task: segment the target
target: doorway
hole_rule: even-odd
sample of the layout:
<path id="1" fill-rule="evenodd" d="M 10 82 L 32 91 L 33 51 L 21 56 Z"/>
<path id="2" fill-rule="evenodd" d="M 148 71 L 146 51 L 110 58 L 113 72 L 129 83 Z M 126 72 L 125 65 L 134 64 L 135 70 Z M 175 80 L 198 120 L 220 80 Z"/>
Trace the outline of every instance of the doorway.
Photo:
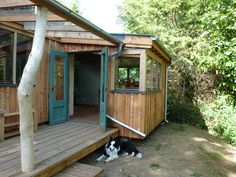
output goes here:
<path id="1" fill-rule="evenodd" d="M 101 57 L 101 53 L 83 52 L 82 53 L 78 53 L 74 54 L 74 107 L 74 111 L 72 117 L 71 115 L 71 120 L 88 123 L 99 123 L 99 119 L 100 97 L 100 79 Z"/>

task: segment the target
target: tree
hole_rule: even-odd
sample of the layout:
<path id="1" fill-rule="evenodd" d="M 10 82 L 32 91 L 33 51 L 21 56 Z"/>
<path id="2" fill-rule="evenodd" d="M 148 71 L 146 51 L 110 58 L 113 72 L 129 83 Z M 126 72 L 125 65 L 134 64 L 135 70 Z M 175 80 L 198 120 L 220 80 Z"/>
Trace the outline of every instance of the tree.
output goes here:
<path id="1" fill-rule="evenodd" d="M 182 98 L 191 101 L 200 97 L 205 99 L 210 92 L 212 97 L 215 90 L 223 94 L 228 94 L 235 104 L 236 103 L 235 72 L 236 65 L 235 54 L 235 14 L 235 2 L 231 0 L 175 0 L 162 0 L 158 1 L 154 0 L 126 0 L 120 10 L 120 14 L 119 18 L 121 23 L 123 23 L 128 32 L 137 33 L 143 33 L 156 34 L 173 55 L 176 56 L 170 71 L 170 90 L 173 90 L 173 94 L 178 93 Z"/>
<path id="2" fill-rule="evenodd" d="M 38 71 L 42 58 L 44 48 L 45 36 L 46 32 L 47 14 L 47 8 L 42 7 L 38 7 L 36 22 L 35 32 L 32 49 L 27 62 L 24 69 L 20 83 L 18 89 L 18 98 L 20 118 L 20 129 L 21 151 L 21 167 L 23 172 L 31 172 L 34 168 L 34 150 L 33 139 L 34 133 L 33 127 L 32 100 L 32 95 L 34 88 L 36 84 L 36 79 Z"/>

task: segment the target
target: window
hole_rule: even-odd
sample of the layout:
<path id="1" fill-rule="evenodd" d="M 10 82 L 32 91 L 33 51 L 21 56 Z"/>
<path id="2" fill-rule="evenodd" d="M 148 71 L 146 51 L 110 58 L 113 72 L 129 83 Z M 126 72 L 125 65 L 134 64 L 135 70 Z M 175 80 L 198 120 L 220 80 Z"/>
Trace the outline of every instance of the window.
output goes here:
<path id="1" fill-rule="evenodd" d="M 147 64 L 146 73 L 147 71 L 146 76 L 146 89 L 150 91 L 151 90 L 156 90 L 160 91 L 161 89 L 161 63 L 160 63 L 157 61 L 148 56 L 147 57 Z"/>
<path id="2" fill-rule="evenodd" d="M 115 88 L 118 89 L 138 89 L 139 87 L 139 58 L 117 58 L 116 61 L 116 73 Z"/>
<path id="3" fill-rule="evenodd" d="M 23 72 L 23 70 L 25 66 L 28 59 L 28 57 L 31 51 L 32 43 L 32 38 L 19 34 L 17 34 L 17 46 L 16 63 L 16 82 L 19 83 Z"/>
<path id="4" fill-rule="evenodd" d="M 31 50 L 32 42 L 32 38 L 13 32 L 3 29 L 0 28 L 0 84 L 15 84 L 19 83 L 26 63 L 30 52 Z"/>
<path id="5" fill-rule="evenodd" d="M 14 38 L 14 34 L 13 32 L 1 29 L 0 30 L 0 83 L 7 83 L 5 84 L 12 83 L 13 81 L 13 76 L 12 78 L 13 70 L 13 66 L 12 68 L 13 62 L 13 52 Z"/>

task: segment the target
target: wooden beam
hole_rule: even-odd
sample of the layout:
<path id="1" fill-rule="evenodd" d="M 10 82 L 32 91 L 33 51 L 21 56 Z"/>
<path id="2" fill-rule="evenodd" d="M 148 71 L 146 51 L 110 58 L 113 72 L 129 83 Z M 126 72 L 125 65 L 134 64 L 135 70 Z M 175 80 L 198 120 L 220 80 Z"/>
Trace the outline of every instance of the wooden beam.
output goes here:
<path id="1" fill-rule="evenodd" d="M 113 46 L 115 45 L 111 43 L 104 40 L 94 39 L 84 39 L 68 38 L 61 38 L 60 42 L 62 43 L 66 43 L 81 44 L 85 44 L 98 45 L 102 45 Z"/>
<path id="2" fill-rule="evenodd" d="M 125 38 L 123 42 L 128 45 L 129 44 L 134 45 L 147 46 L 145 45 L 151 46 L 152 44 L 152 40 L 150 36 L 125 36 Z"/>
<path id="3" fill-rule="evenodd" d="M 0 109 L 0 141 L 3 141 L 4 139 L 4 123 L 5 125 L 4 112 L 5 114 L 4 110 Z"/>
<path id="4" fill-rule="evenodd" d="M 75 25 L 67 24 L 66 26 L 64 23 L 60 22 L 48 22 L 47 25 L 47 29 L 45 30 L 50 31 L 57 31 L 74 32 L 85 32 L 87 31 L 82 28 Z M 35 22 L 25 22 L 24 25 L 24 30 L 28 30 L 33 31 L 35 30 Z"/>
<path id="5" fill-rule="evenodd" d="M 12 7 L 27 6 L 32 6 L 35 4 L 28 0 L 1 0 L 0 3 L 0 8 L 8 8 Z"/>
<path id="6" fill-rule="evenodd" d="M 33 37 L 34 33 L 35 32 L 29 31 L 24 30 L 22 25 L 12 22 L 0 22 L 0 28 L 6 29 L 7 30 L 16 32 L 30 37 Z M 55 41 L 60 42 L 59 39 L 55 38 L 47 37 L 49 39 Z"/>
<path id="7" fill-rule="evenodd" d="M 142 50 L 140 54 L 140 81 L 139 90 L 142 91 L 146 91 L 146 54 L 145 50 Z"/>
<path id="8" fill-rule="evenodd" d="M 122 51 L 121 55 L 140 55 L 140 54 L 142 50 L 143 49 L 126 49 Z"/>
<path id="9" fill-rule="evenodd" d="M 117 45 L 121 43 L 121 41 L 95 25 L 81 16 L 80 16 L 74 12 L 56 1 L 50 0 L 30 0 L 33 2 L 37 5 L 47 7 L 52 13 L 56 14 L 61 17 L 73 23 L 78 26 L 79 26 L 92 33 L 116 45 Z"/>
<path id="10" fill-rule="evenodd" d="M 159 54 L 158 54 L 160 58 L 160 54 L 168 63 L 170 63 L 170 58 L 166 55 L 164 51 L 162 51 L 153 41 L 153 46 L 152 44 L 153 48 L 152 49 L 156 50 Z M 155 53 L 156 53 L 156 52 L 155 51 Z"/>
<path id="11" fill-rule="evenodd" d="M 48 31 L 47 34 L 48 37 L 63 38 L 76 38 L 89 39 L 102 40 L 101 38 L 89 32 L 66 32 L 52 31 Z"/>
<path id="12" fill-rule="evenodd" d="M 0 22 L 31 22 L 36 21 L 36 15 L 10 15 L 6 16 L 0 16 Z M 65 19 L 60 17 L 56 15 L 48 15 L 47 17 L 47 21 L 66 21 Z"/>

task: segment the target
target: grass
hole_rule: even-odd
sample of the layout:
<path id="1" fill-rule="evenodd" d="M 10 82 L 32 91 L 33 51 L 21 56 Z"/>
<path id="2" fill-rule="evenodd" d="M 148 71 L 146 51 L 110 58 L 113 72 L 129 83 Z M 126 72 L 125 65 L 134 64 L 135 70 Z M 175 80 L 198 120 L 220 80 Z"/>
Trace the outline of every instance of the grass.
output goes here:
<path id="1" fill-rule="evenodd" d="M 222 177 L 226 177 L 226 175 L 222 174 L 224 173 L 219 172 L 218 171 L 217 176 Z"/>
<path id="2" fill-rule="evenodd" d="M 201 152 L 202 155 L 206 155 L 209 159 L 216 161 L 220 160 L 222 158 L 222 154 L 218 153 L 220 152 L 209 151 L 207 150 L 202 146 L 201 145 L 198 147 Z"/>
<path id="3" fill-rule="evenodd" d="M 193 177 L 202 177 L 202 175 L 196 172 L 194 172 L 194 173 L 190 175 Z"/>
<path id="4" fill-rule="evenodd" d="M 170 128 L 175 131 L 183 132 L 187 130 L 188 126 L 185 124 L 170 124 Z"/>
<path id="5" fill-rule="evenodd" d="M 160 165 L 156 163 L 151 163 L 150 166 L 150 168 L 155 169 L 159 169 L 160 167 Z"/>
<path id="6" fill-rule="evenodd" d="M 162 145 L 161 143 L 156 143 L 154 146 L 157 151 L 159 151 Z"/>

